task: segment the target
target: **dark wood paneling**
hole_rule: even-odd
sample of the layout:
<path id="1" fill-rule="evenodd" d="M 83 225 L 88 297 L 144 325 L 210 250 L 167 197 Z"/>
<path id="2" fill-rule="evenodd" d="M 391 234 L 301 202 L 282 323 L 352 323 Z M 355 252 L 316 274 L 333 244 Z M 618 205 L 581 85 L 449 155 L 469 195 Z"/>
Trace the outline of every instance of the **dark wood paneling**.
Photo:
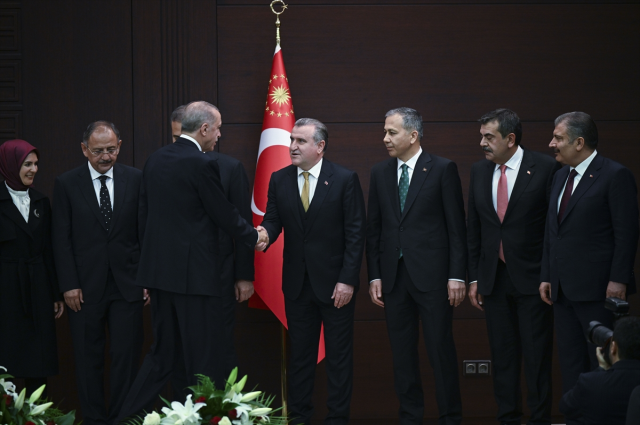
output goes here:
<path id="1" fill-rule="evenodd" d="M 283 17 L 282 32 L 283 52 L 297 117 L 312 116 L 328 122 L 377 122 L 381 111 L 408 104 L 421 111 L 427 121 L 469 121 L 498 104 L 514 109 L 531 120 L 549 120 L 567 110 L 585 109 L 598 120 L 639 119 L 637 98 L 640 94 L 640 80 L 636 77 L 640 62 L 640 34 L 638 30 L 639 5 L 543 5 L 529 4 L 507 5 L 485 4 L 481 5 L 379 6 L 305 6 L 291 7 Z M 261 100 L 264 96 L 274 42 L 273 15 L 267 7 L 228 7 L 219 7 L 219 57 L 220 105 L 230 123 L 260 123 L 262 118 Z M 239 37 L 239 28 L 252 28 Z"/>
<path id="2" fill-rule="evenodd" d="M 216 28 L 217 10 L 215 1 L 203 0 L 133 0 L 133 59 L 135 138 L 136 143 L 135 164 L 139 169 L 143 167 L 147 157 L 158 148 L 171 142 L 170 123 L 170 114 L 177 106 L 196 100 L 203 100 L 217 104 L 217 45 Z"/>

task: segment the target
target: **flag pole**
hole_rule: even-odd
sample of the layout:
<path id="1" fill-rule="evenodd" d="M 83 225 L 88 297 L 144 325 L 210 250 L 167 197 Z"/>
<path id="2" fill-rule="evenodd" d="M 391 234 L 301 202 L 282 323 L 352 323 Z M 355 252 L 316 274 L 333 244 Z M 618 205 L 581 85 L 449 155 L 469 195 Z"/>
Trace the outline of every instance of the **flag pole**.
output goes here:
<path id="1" fill-rule="evenodd" d="M 288 397 L 287 390 L 287 353 L 288 349 L 287 344 L 287 330 L 283 324 L 281 324 L 281 386 L 282 408 L 282 413 L 284 417 L 288 417 L 288 410 L 287 401 Z M 283 0 L 274 0 L 269 4 L 272 11 L 276 16 L 276 40 L 277 46 L 280 46 L 280 24 L 279 15 L 283 13 L 287 8 L 287 6 Z M 279 12 L 275 10 L 274 5 L 280 4 L 281 8 Z"/>

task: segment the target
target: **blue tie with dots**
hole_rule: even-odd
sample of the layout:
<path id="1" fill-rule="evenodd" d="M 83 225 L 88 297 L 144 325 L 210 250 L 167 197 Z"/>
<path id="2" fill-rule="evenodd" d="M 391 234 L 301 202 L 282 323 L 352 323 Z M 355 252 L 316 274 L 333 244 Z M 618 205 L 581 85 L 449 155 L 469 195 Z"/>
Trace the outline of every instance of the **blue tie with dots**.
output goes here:
<path id="1" fill-rule="evenodd" d="M 110 177 L 103 175 L 98 178 L 101 182 L 100 195 L 100 208 L 107 231 L 110 229 L 110 225 L 112 216 L 112 207 L 110 199 L 110 195 L 108 189 L 106 185 L 106 180 Z"/>
<path id="2" fill-rule="evenodd" d="M 408 168 L 407 164 L 403 164 L 401 167 L 402 170 L 398 188 L 399 192 L 400 211 L 403 212 L 404 208 L 409 187 L 409 179 Z M 403 257 L 402 249 L 400 249 L 399 258 Z"/>

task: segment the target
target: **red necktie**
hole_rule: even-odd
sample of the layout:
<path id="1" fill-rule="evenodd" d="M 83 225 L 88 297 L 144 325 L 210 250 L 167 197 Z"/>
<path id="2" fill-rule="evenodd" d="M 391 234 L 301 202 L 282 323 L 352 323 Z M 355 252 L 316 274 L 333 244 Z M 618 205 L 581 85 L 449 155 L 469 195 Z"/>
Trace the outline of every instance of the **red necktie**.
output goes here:
<path id="1" fill-rule="evenodd" d="M 500 167 L 501 174 L 498 182 L 497 197 L 497 214 L 502 224 L 508 205 L 508 188 L 506 172 L 506 165 L 502 164 Z M 505 261 L 503 247 L 502 241 L 501 240 L 499 250 L 499 257 L 504 263 Z"/>
<path id="2" fill-rule="evenodd" d="M 561 201 L 558 213 L 558 225 L 562 220 L 563 216 L 567 207 L 573 191 L 574 181 L 576 174 L 577 176 L 577 171 L 574 169 L 570 172 Z"/>

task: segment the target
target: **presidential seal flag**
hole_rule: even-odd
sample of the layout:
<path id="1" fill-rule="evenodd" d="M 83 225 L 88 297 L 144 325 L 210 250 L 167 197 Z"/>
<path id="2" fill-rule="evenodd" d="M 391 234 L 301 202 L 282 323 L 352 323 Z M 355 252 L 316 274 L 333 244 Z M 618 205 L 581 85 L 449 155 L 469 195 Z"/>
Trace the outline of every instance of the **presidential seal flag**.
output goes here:
<path id="1" fill-rule="evenodd" d="M 278 42 L 273 59 L 269 82 L 267 99 L 264 106 L 263 124 L 258 153 L 252 200 L 253 223 L 255 227 L 261 223 L 266 210 L 267 202 L 269 181 L 272 173 L 291 164 L 289 153 L 291 131 L 295 122 L 294 110 L 288 80 L 283 61 L 282 51 Z M 273 312 L 284 326 L 288 327 L 285 313 L 284 296 L 282 290 L 282 270 L 284 238 L 282 234 L 275 243 L 264 253 L 258 253 L 255 257 L 255 294 L 250 300 L 249 306 L 256 308 L 267 308 Z M 322 333 L 318 357 L 318 362 L 324 358 L 324 339 Z"/>

